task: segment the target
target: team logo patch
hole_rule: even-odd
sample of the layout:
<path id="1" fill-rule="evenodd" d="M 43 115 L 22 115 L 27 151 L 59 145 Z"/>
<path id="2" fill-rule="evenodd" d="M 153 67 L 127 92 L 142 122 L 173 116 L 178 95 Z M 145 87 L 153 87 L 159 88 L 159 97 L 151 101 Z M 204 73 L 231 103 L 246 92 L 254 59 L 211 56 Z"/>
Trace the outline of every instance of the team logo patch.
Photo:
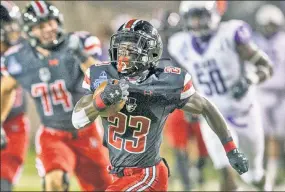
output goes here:
<path id="1" fill-rule="evenodd" d="M 105 71 L 102 71 L 100 74 L 98 80 L 97 78 L 93 84 L 94 89 L 97 89 L 95 88 L 99 87 L 100 84 L 108 79 L 107 74 Z"/>
<path id="2" fill-rule="evenodd" d="M 137 105 L 136 103 L 136 99 L 132 97 L 128 97 L 128 100 L 126 102 L 126 108 L 128 112 L 132 112 L 136 109 Z"/>
<path id="3" fill-rule="evenodd" d="M 45 68 L 41 68 L 39 71 L 39 76 L 40 80 L 44 82 L 48 82 L 51 78 L 51 74 L 48 68 L 44 67 Z"/>
<path id="4" fill-rule="evenodd" d="M 168 66 L 164 68 L 164 73 L 169 73 L 180 74 L 181 72 L 181 68 L 169 66 Z"/>

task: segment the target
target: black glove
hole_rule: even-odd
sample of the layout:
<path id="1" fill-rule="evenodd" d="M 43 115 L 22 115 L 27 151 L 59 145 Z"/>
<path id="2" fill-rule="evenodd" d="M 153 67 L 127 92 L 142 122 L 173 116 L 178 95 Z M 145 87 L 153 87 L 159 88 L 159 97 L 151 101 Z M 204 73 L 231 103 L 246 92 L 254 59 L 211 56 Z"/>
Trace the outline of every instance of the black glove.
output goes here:
<path id="1" fill-rule="evenodd" d="M 81 63 L 84 63 L 88 58 L 89 57 L 87 53 L 85 52 L 83 44 L 80 39 L 77 35 L 70 35 L 69 39 L 68 48 L 73 51 L 73 54 L 78 58 Z"/>
<path id="2" fill-rule="evenodd" d="M 7 139 L 6 134 L 3 128 L 2 127 L 1 125 L 1 144 L 0 148 L 1 150 L 6 148 L 7 144 Z"/>
<path id="3" fill-rule="evenodd" d="M 242 98 L 246 94 L 248 90 L 250 85 L 247 79 L 243 77 L 244 78 L 242 78 L 231 87 L 231 92 L 233 97 L 238 100 Z"/>
<path id="4" fill-rule="evenodd" d="M 227 156 L 232 167 L 241 175 L 246 172 L 248 171 L 248 160 L 243 153 L 239 152 L 238 148 L 233 150 L 227 153 Z"/>
<path id="5" fill-rule="evenodd" d="M 122 79 L 116 84 L 113 83 L 113 80 L 109 80 L 107 85 L 104 90 L 100 95 L 97 96 L 101 98 L 95 98 L 95 100 L 94 105 L 96 109 L 100 111 L 105 109 L 105 107 L 115 104 L 121 100 L 127 100 L 127 97 L 129 94 L 128 90 L 129 86 L 126 81 L 127 80 Z M 104 106 L 103 107 L 98 105 L 99 102 L 97 101 L 98 99 L 102 101 Z"/>

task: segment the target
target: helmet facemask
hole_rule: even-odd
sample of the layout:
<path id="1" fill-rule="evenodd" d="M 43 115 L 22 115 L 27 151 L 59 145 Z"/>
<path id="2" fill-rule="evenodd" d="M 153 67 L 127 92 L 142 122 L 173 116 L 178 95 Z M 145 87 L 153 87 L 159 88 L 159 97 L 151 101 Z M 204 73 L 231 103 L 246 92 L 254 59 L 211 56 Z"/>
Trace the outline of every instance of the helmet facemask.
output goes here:
<path id="1" fill-rule="evenodd" d="M 154 38 L 150 37 L 146 34 L 143 34 L 139 32 L 119 31 L 111 37 L 110 49 L 109 50 L 111 62 L 115 65 L 119 73 L 123 76 L 131 77 L 138 76 L 151 67 L 156 60 L 157 55 L 155 55 L 153 50 L 156 48 L 156 41 Z"/>
<path id="2" fill-rule="evenodd" d="M 56 7 L 48 3 L 45 3 L 45 7 L 46 5 L 47 7 L 48 12 L 44 14 L 40 15 L 36 15 L 34 10 L 34 6 L 32 6 L 32 2 L 26 9 L 23 14 L 23 18 L 24 22 L 23 30 L 26 32 L 29 38 L 30 42 L 33 47 L 38 46 L 39 46 L 46 49 L 51 49 L 55 48 L 64 41 L 65 37 L 63 26 L 63 17 L 62 15 Z M 49 43 L 42 43 L 38 37 L 32 32 L 32 28 L 41 25 L 41 23 L 48 22 L 52 20 L 54 20 L 57 22 L 56 39 L 52 41 Z"/>

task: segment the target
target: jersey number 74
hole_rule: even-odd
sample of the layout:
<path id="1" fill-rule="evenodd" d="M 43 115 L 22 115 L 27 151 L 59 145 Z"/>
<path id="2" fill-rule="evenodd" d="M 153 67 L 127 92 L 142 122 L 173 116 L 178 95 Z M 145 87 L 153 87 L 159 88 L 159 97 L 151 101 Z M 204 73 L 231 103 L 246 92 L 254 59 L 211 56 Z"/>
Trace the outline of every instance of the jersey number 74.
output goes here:
<path id="1" fill-rule="evenodd" d="M 31 95 L 34 97 L 41 97 L 41 102 L 43 107 L 43 111 L 46 117 L 47 116 L 51 116 L 54 114 L 53 109 L 53 105 L 57 105 L 61 104 L 65 112 L 68 112 L 73 110 L 73 106 L 71 93 L 67 90 L 64 80 L 56 80 L 55 82 L 48 84 L 43 82 L 41 83 L 33 84 L 31 88 Z"/>

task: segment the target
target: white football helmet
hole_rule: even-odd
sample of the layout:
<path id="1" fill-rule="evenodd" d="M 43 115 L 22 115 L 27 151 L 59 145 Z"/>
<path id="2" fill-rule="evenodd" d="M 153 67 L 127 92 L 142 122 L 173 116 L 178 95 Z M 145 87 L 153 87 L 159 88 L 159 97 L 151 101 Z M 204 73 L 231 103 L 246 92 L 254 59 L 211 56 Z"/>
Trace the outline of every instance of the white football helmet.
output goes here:
<path id="1" fill-rule="evenodd" d="M 268 4 L 260 7 L 257 12 L 256 15 L 255 20 L 256 18 L 256 23 L 259 25 L 267 25 L 271 23 L 272 23 L 279 26 L 283 25 L 285 20 L 284 18 L 284 14 L 282 12 L 277 6 L 269 4 Z"/>
<path id="2" fill-rule="evenodd" d="M 217 29 L 221 19 L 221 14 L 218 9 L 217 1 L 182 1 L 179 8 L 179 12 L 182 18 L 182 21 L 184 24 L 185 29 L 191 32 L 194 36 L 198 37 L 207 36 Z"/>
<path id="3" fill-rule="evenodd" d="M 257 26 L 257 29 L 266 37 L 270 38 L 270 37 L 278 32 L 284 24 L 285 22 L 284 15 L 280 9 L 276 6 L 274 5 L 268 4 L 260 7 L 257 12 L 255 18 Z"/>

